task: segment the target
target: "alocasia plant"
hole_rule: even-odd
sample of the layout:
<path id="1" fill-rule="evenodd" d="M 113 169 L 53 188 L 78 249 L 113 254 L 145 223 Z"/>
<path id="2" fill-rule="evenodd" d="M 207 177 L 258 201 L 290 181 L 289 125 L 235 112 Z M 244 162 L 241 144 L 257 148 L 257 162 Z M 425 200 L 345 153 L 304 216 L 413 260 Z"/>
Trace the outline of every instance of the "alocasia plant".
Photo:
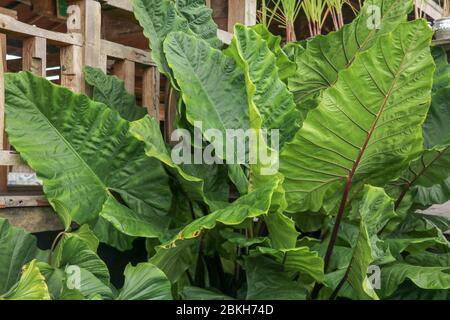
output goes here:
<path id="1" fill-rule="evenodd" d="M 450 228 L 449 219 L 422 213 L 430 205 L 450 200 L 450 164 L 448 156 L 450 133 L 448 129 L 450 73 L 445 52 L 430 48 L 432 32 L 424 20 L 405 22 L 412 5 L 411 1 L 367 0 L 356 20 L 337 31 L 311 40 L 284 45 L 263 26 L 235 26 L 232 44 L 226 49 L 218 39 L 210 11 L 201 0 L 133 0 L 134 13 L 150 42 L 153 58 L 161 73 L 168 77 L 179 99 L 179 128 L 191 132 L 201 122 L 203 141 L 196 149 L 216 147 L 217 164 L 180 164 L 171 159 L 172 148 L 162 137 L 158 120 L 148 117 L 118 79 L 86 66 L 86 80 L 93 88 L 91 98 L 76 94 L 27 73 L 6 75 L 6 126 L 11 143 L 40 177 L 50 204 L 64 221 L 66 230 L 57 237 L 50 251 L 39 251 L 34 237 L 0 219 L 0 274 L 9 275 L 0 278 L 0 299 L 332 299 L 449 298 L 450 244 L 445 234 Z M 148 261 L 124 269 L 125 284 L 118 290 L 111 283 L 109 271 L 97 252 L 100 241 L 125 251 L 131 248 L 136 237 L 145 237 Z M 208 129 L 225 134 L 229 130 L 254 130 L 256 137 L 246 152 L 253 147 L 271 154 L 271 162 L 255 161 L 232 162 L 237 150 L 226 154 Z M 280 129 L 280 148 L 276 149 L 264 130 Z M 378 27 L 371 19 L 374 5 L 382 9 Z M 371 269 L 379 273 L 375 284 L 368 281 Z M 80 280 L 72 282 L 74 269 Z M 72 230 L 74 221 L 80 226 Z"/>

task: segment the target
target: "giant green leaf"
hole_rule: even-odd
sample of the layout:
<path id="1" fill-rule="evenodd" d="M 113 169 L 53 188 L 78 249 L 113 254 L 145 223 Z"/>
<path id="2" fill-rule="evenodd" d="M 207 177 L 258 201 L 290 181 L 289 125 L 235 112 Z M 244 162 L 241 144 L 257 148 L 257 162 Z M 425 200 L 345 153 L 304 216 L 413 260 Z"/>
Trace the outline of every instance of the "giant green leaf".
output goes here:
<path id="1" fill-rule="evenodd" d="M 261 38 L 265 40 L 267 45 L 270 50 L 274 55 L 276 59 L 276 65 L 278 69 L 278 73 L 279 77 L 282 81 L 285 81 L 296 73 L 296 63 L 290 60 L 288 56 L 282 48 L 281 45 L 282 36 L 275 36 L 269 31 L 265 25 L 261 24 L 256 25 L 251 27 L 250 28 L 261 36 Z M 291 47 L 295 46 L 291 44 Z"/>
<path id="2" fill-rule="evenodd" d="M 93 230 L 100 242 L 108 244 L 121 251 L 126 251 L 132 249 L 133 243 L 135 238 L 127 235 L 121 232 L 117 229 L 110 223 L 106 220 L 101 217 L 94 223 Z"/>
<path id="3" fill-rule="evenodd" d="M 432 32 L 425 21 L 416 21 L 402 24 L 392 33 L 379 37 L 375 45 L 368 50 L 358 55 L 350 68 L 340 72 L 338 81 L 324 92 L 320 105 L 310 113 L 292 142 L 287 145 L 281 155 L 280 170 L 285 176 L 285 189 L 290 211 L 295 212 L 312 210 L 317 211 L 322 207 L 324 198 L 328 198 L 326 210 L 331 210 L 341 198 L 345 188 L 352 194 L 353 187 L 361 188 L 363 184 L 383 186 L 398 175 L 398 171 L 406 166 L 422 149 L 422 137 L 421 128 L 426 116 L 429 103 L 434 65 L 429 48 Z"/>
<path id="4" fill-rule="evenodd" d="M 168 34 L 175 31 L 181 31 L 197 35 L 206 40 L 212 45 L 218 48 L 222 46 L 216 35 L 217 27 L 212 19 L 211 10 L 198 0 L 179 0 L 175 1 L 169 0 L 132 0 L 134 15 L 144 30 L 144 35 L 149 39 L 152 52 L 152 57 L 161 72 L 167 76 L 172 80 L 172 73 L 167 63 L 163 50 L 163 43 Z M 176 83 L 172 81 L 172 84 L 176 87 Z"/>
<path id="5" fill-rule="evenodd" d="M 32 260 L 35 259 L 38 254 L 38 250 L 35 237 L 21 229 L 17 228 L 11 226 L 6 219 L 0 218 L 0 294 L 6 293 L 13 285 L 19 281 L 22 267 Z"/>
<path id="6" fill-rule="evenodd" d="M 440 48 L 433 48 L 432 52 L 436 63 L 436 71 L 434 75 L 433 90 L 431 106 L 425 122 L 423 126 L 424 144 L 426 150 L 422 154 L 419 159 L 412 163 L 397 183 L 402 188 L 399 198 L 399 204 L 404 194 L 411 189 L 414 197 L 414 202 L 424 206 L 447 202 L 450 198 L 450 173 L 449 169 L 450 153 L 449 147 L 450 143 L 450 128 L 448 124 L 450 120 L 450 107 L 447 105 L 450 98 L 450 66 L 447 61 L 447 56 L 444 50 Z"/>
<path id="7" fill-rule="evenodd" d="M 159 161 L 145 156 L 143 144 L 132 137 L 128 132 L 129 123 L 121 118 L 117 112 L 110 109 L 103 104 L 91 101 L 85 96 L 76 94 L 64 88 L 51 83 L 30 73 L 6 74 L 6 128 L 11 143 L 26 161 L 37 173 L 43 182 L 44 190 L 49 202 L 59 214 L 71 216 L 78 224 L 95 221 L 100 215 L 109 221 L 109 215 L 114 215 L 117 227 L 122 218 L 128 221 L 128 216 L 137 217 L 151 227 L 144 232 L 135 232 L 130 225 L 124 223 L 120 225 L 122 231 L 131 235 L 160 236 L 166 229 L 169 222 L 166 215 L 170 206 L 171 195 L 167 176 Z M 120 217 L 115 216 L 120 213 Z"/>
<path id="8" fill-rule="evenodd" d="M 133 267 L 130 263 L 126 268 L 124 273 L 125 275 L 125 283 L 117 299 L 120 300 L 172 300 L 171 286 L 169 281 L 163 272 L 150 263 L 141 263 Z"/>
<path id="9" fill-rule="evenodd" d="M 168 248 L 160 247 L 156 248 L 156 254 L 149 259 L 149 262 L 153 264 L 164 272 L 172 283 L 176 283 L 179 279 L 196 261 L 196 252 L 198 252 L 198 248 L 199 242 L 195 240 L 187 240 L 177 243 L 176 247 Z"/>
<path id="10" fill-rule="evenodd" d="M 408 279 L 420 288 L 436 290 L 441 289 L 450 289 L 450 267 L 426 267 L 413 265 L 405 263 L 394 263 L 381 269 L 381 284 L 380 295 L 383 297 L 388 297 L 392 295 L 401 283 Z"/>
<path id="11" fill-rule="evenodd" d="M 450 87 L 450 64 L 448 63 L 448 59 L 446 51 L 443 47 L 433 46 L 432 49 L 432 54 L 435 61 L 436 66 L 436 70 L 434 76 L 433 88 L 433 92 L 437 92 L 439 90 L 443 88 Z"/>
<path id="12" fill-rule="evenodd" d="M 413 3 L 409 0 L 402 1 L 394 0 L 367 0 L 357 18 L 351 23 L 346 25 L 337 32 L 332 32 L 324 36 L 319 35 L 307 43 L 306 51 L 297 59 L 297 74 L 289 79 L 289 86 L 295 97 L 297 104 L 301 106 L 306 100 L 317 97 L 322 91 L 334 85 L 338 78 L 339 72 L 348 68 L 354 61 L 358 54 L 370 48 L 380 36 L 390 32 L 398 25 L 406 20 L 407 15 L 411 10 Z"/>
<path id="13" fill-rule="evenodd" d="M 396 216 L 394 209 L 394 201 L 380 188 L 366 186 L 364 192 L 363 198 L 359 204 L 358 209 L 360 216 L 360 224 L 358 237 L 354 245 L 352 258 L 349 266 L 348 281 L 359 299 L 378 299 L 374 289 L 368 285 L 367 277 L 369 266 L 373 263 L 379 262 L 386 254 L 385 249 L 378 234 L 384 227 L 388 221 Z"/>
<path id="14" fill-rule="evenodd" d="M 255 88 L 252 98 L 262 118 L 262 126 L 267 132 L 267 139 L 271 138 L 271 130 L 278 130 L 280 133 L 280 149 L 285 141 L 289 141 L 299 128 L 297 122 L 299 115 L 291 93 L 288 90 L 285 84 L 281 80 L 277 65 L 277 59 L 274 53 L 269 49 L 268 42 L 256 32 L 252 29 L 241 25 L 236 25 L 234 29 L 235 36 L 227 52 L 232 56 L 238 55 L 237 60 L 245 64 L 249 79 Z"/>
<path id="15" fill-rule="evenodd" d="M 278 156 L 279 144 L 273 145 L 273 140 L 269 147 L 268 138 L 272 140 L 271 133 L 267 136 L 267 130 L 277 129 L 284 126 L 291 128 L 281 132 L 282 143 L 291 139 L 291 135 L 297 130 L 296 122 L 297 114 L 292 98 L 284 84 L 279 79 L 274 57 L 268 48 L 266 43 L 257 32 L 238 24 L 235 28 L 235 37 L 228 51 L 244 69 L 249 112 L 250 126 L 256 138 L 250 141 L 250 154 L 255 156 L 250 164 L 249 190 L 254 190 L 264 185 L 269 181 L 278 180 L 282 182 L 283 178 L 278 172 L 279 161 Z M 264 217 L 274 249 L 287 249 L 295 247 L 295 243 L 299 234 L 296 230 L 294 222 L 283 214 L 286 204 L 284 188 L 280 185 L 275 191 L 269 214 Z M 277 124 L 271 124 L 271 115 L 275 115 Z M 276 110 L 274 106 L 284 106 Z"/>
<path id="16" fill-rule="evenodd" d="M 322 282 L 324 279 L 324 264 L 322 259 L 317 252 L 312 251 L 307 247 L 301 247 L 290 249 L 284 249 L 278 250 L 259 246 L 257 250 L 263 254 L 272 256 L 279 263 L 283 266 L 285 271 L 290 272 L 299 272 L 310 276 L 318 282 Z"/>
<path id="17" fill-rule="evenodd" d="M 418 159 L 412 162 L 402 175 L 398 182 L 402 183 L 401 186 L 401 192 L 396 203 L 399 205 L 403 197 L 411 188 L 415 187 L 421 189 L 418 191 L 414 191 L 415 193 L 419 192 L 419 194 L 415 196 L 415 201 L 423 204 L 424 205 L 447 202 L 450 198 L 447 189 L 447 180 L 450 176 L 450 144 L 442 147 L 438 146 L 431 149 L 423 151 L 423 152 Z M 431 201 L 438 201 L 436 202 L 430 202 Z"/>
<path id="18" fill-rule="evenodd" d="M 36 260 L 30 261 L 30 263 L 23 267 L 23 271 L 19 280 L 8 292 L 3 295 L 0 295 L 0 300 L 50 300 L 50 297 L 44 276 L 40 272 Z"/>
<path id="19" fill-rule="evenodd" d="M 77 266 L 86 270 L 93 274 L 97 278 L 103 281 L 105 284 L 109 284 L 110 277 L 108 269 L 106 265 L 89 245 L 89 243 L 76 236 L 65 236 L 58 244 L 56 251 L 61 253 L 51 262 L 55 267 L 62 268 L 68 265 Z"/>
<path id="20" fill-rule="evenodd" d="M 186 19 L 179 15 L 174 1 L 168 0 L 133 0 L 132 2 L 134 15 L 144 30 L 144 34 L 149 40 L 152 53 L 152 58 L 158 67 L 159 71 L 171 79 L 171 72 L 163 52 L 163 41 L 170 32 L 175 31 L 188 31 L 189 29 L 188 23 Z"/>
<path id="21" fill-rule="evenodd" d="M 69 275 L 69 277 L 65 277 L 62 288 L 64 288 L 59 299 L 66 300 L 76 300 L 84 298 L 91 299 L 91 298 L 100 297 L 103 299 L 111 299 L 115 296 L 109 285 L 105 283 L 89 271 L 83 268 L 68 265 L 64 270 L 65 273 Z"/>
<path id="22" fill-rule="evenodd" d="M 84 74 L 86 82 L 93 87 L 92 94 L 92 100 L 103 103 L 110 107 L 114 110 L 118 111 L 121 117 L 129 121 L 132 121 L 143 118 L 147 113 L 146 109 L 137 105 L 135 97 L 126 91 L 124 84 L 124 82 L 115 76 L 106 75 L 102 70 L 88 66 L 84 66 Z"/>
<path id="23" fill-rule="evenodd" d="M 285 272 L 283 266 L 270 258 L 259 255 L 260 256 L 246 257 L 245 263 L 247 282 L 247 293 L 246 298 L 250 300 L 304 300 L 306 299 L 306 291 L 289 274 Z"/>
<path id="24" fill-rule="evenodd" d="M 197 201 L 203 201 L 214 209 L 222 202 L 228 202 L 228 185 L 226 181 L 226 171 L 224 176 L 218 166 L 197 164 L 187 165 L 179 165 L 174 162 L 166 145 L 161 134 L 159 124 L 154 118 L 146 117 L 138 121 L 131 123 L 130 133 L 139 140 L 144 142 L 146 155 L 160 160 L 176 178 L 185 194 L 192 200 Z M 190 176 L 189 172 L 196 172 Z"/>
<path id="25" fill-rule="evenodd" d="M 391 254 L 395 257 L 401 258 L 401 254 L 405 251 L 414 254 L 422 252 L 428 249 L 447 251 L 450 249 L 450 244 L 441 230 L 443 227 L 439 220 L 433 220 L 424 215 L 410 212 L 396 230 L 384 238 L 384 241 L 389 248 Z"/>
<path id="26" fill-rule="evenodd" d="M 176 0 L 177 7 L 180 14 L 188 21 L 189 27 L 193 32 L 201 38 L 205 40 L 212 46 L 216 48 L 220 49 L 223 45 L 222 41 L 217 37 L 217 26 L 212 17 L 212 8 L 207 7 L 204 0 Z"/>
<path id="27" fill-rule="evenodd" d="M 416 186 L 413 190 L 414 198 L 415 202 L 423 206 L 429 206 L 435 204 L 442 204 L 447 202 L 450 198 L 450 177 L 443 182 L 429 187 Z"/>
<path id="28" fill-rule="evenodd" d="M 226 207 L 211 213 L 193 221 L 182 229 L 172 240 L 165 244 L 165 247 L 169 247 L 172 245 L 176 245 L 176 241 L 194 238 L 199 236 L 203 230 L 209 230 L 214 228 L 219 223 L 230 226 L 235 226 L 239 225 L 248 219 L 266 215 L 270 207 L 273 194 L 279 184 L 279 180 L 275 180 L 262 187 L 261 187 L 241 197 Z"/>
<path id="29" fill-rule="evenodd" d="M 226 56 L 220 51 L 211 47 L 206 41 L 181 32 L 170 33 L 164 43 L 164 50 L 167 60 L 181 90 L 181 96 L 186 106 L 186 118 L 193 125 L 202 130 L 204 137 L 214 146 L 216 154 L 219 158 L 228 161 L 231 167 L 229 173 L 233 183 L 243 174 L 238 164 L 246 162 L 234 147 L 235 139 L 226 133 L 233 128 L 239 136 L 244 136 L 245 132 L 249 127 L 249 115 L 243 70 L 237 66 L 234 60 Z M 245 194 L 245 188 L 241 186 L 240 192 Z M 226 149 L 232 150 L 227 154 Z M 220 139 L 216 138 L 220 134 Z"/>

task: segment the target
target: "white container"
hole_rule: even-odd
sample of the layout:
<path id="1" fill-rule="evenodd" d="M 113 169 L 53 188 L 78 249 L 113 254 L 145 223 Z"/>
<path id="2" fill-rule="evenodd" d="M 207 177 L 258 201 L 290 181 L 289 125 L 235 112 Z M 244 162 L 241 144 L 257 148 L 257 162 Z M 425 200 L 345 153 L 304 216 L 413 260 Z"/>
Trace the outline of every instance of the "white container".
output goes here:
<path id="1" fill-rule="evenodd" d="M 435 36 L 436 40 L 450 39 L 450 17 L 444 17 L 434 21 L 434 23 L 433 28 L 435 32 Z"/>

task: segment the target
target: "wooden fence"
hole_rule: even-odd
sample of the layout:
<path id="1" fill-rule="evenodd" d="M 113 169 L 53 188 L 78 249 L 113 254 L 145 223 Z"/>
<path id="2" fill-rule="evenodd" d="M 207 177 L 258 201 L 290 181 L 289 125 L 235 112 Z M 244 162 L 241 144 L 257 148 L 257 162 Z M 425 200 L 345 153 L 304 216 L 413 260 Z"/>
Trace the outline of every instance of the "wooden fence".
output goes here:
<path id="1" fill-rule="evenodd" d="M 74 91 L 88 94 L 90 89 L 86 84 L 83 77 L 83 65 L 101 68 L 105 72 L 114 74 L 124 81 L 126 89 L 131 93 L 138 93 L 141 104 L 147 109 L 149 114 L 163 121 L 166 135 L 170 133 L 176 110 L 172 99 L 165 85 L 166 81 L 159 74 L 152 60 L 148 45 L 142 34 L 142 30 L 133 18 L 131 2 L 126 0 L 107 0 L 103 1 L 85 0 L 67 0 L 67 14 L 61 14 L 58 0 L 0 1 L 0 68 L 0 216 L 8 218 L 13 225 L 20 226 L 31 232 L 59 230 L 63 227 L 49 205 L 40 186 L 11 184 L 10 176 L 20 171 L 32 176 L 32 171 L 24 165 L 19 155 L 11 149 L 4 131 L 4 71 L 27 70 L 52 80 Z M 212 8 L 219 25 L 218 35 L 225 43 L 229 43 L 231 39 L 230 31 L 235 23 L 255 24 L 256 18 L 256 0 L 207 0 L 207 4 Z M 22 62 L 10 70 L 7 66 L 11 64 L 8 44 L 14 40 L 20 51 L 13 56 Z M 15 2 L 27 5 L 36 16 L 28 17 L 28 21 L 21 21 L 20 15 L 29 9 L 13 10 Z M 33 24 L 46 19 L 56 21 L 54 27 L 40 27 Z M 134 42 L 140 46 L 136 46 L 122 44 L 125 37 L 128 42 Z"/>

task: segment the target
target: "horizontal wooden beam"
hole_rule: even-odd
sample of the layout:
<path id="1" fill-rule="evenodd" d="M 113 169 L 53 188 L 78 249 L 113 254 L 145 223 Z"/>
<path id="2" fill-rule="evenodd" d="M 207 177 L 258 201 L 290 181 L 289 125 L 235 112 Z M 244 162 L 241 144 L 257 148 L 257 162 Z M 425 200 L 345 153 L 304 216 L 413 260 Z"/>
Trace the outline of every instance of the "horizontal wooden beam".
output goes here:
<path id="1" fill-rule="evenodd" d="M 150 51 L 129 47 L 124 45 L 109 41 L 105 40 L 101 40 L 101 50 L 102 54 L 110 57 L 118 59 L 131 61 L 137 63 L 150 66 L 156 66 L 152 60 Z"/>
<path id="2" fill-rule="evenodd" d="M 16 166 L 23 165 L 24 163 L 20 156 L 17 152 L 6 150 L 0 150 L 0 166 Z"/>
<path id="3" fill-rule="evenodd" d="M 48 207 L 31 207 L 29 208 L 9 208 L 0 210 L 0 217 L 7 219 L 11 225 L 24 229 L 28 232 L 32 233 L 36 233 L 48 231 L 55 231 L 64 230 L 63 224 L 57 215 L 52 208 Z"/>
<path id="4" fill-rule="evenodd" d="M 15 19 L 19 18 L 18 17 L 17 11 L 1 7 L 0 8 L 0 14 L 4 14 L 11 17 Z"/>
<path id="5" fill-rule="evenodd" d="M 51 31 L 21 22 L 11 17 L 4 14 L 0 14 L 0 33 L 14 35 L 20 38 L 38 37 L 47 39 L 48 43 L 53 44 L 59 46 L 64 46 L 71 45 L 82 46 L 83 44 L 82 36 L 80 34 L 70 33 L 63 33 Z"/>
<path id="6" fill-rule="evenodd" d="M 0 198 L 0 209 L 8 208 L 25 207 L 42 207 L 49 206 L 48 201 L 44 195 L 2 195 Z"/>
<path id="7" fill-rule="evenodd" d="M 117 8 L 127 11 L 132 11 L 132 5 L 130 0 L 104 0 L 100 2 L 102 2 L 107 5 Z"/>

